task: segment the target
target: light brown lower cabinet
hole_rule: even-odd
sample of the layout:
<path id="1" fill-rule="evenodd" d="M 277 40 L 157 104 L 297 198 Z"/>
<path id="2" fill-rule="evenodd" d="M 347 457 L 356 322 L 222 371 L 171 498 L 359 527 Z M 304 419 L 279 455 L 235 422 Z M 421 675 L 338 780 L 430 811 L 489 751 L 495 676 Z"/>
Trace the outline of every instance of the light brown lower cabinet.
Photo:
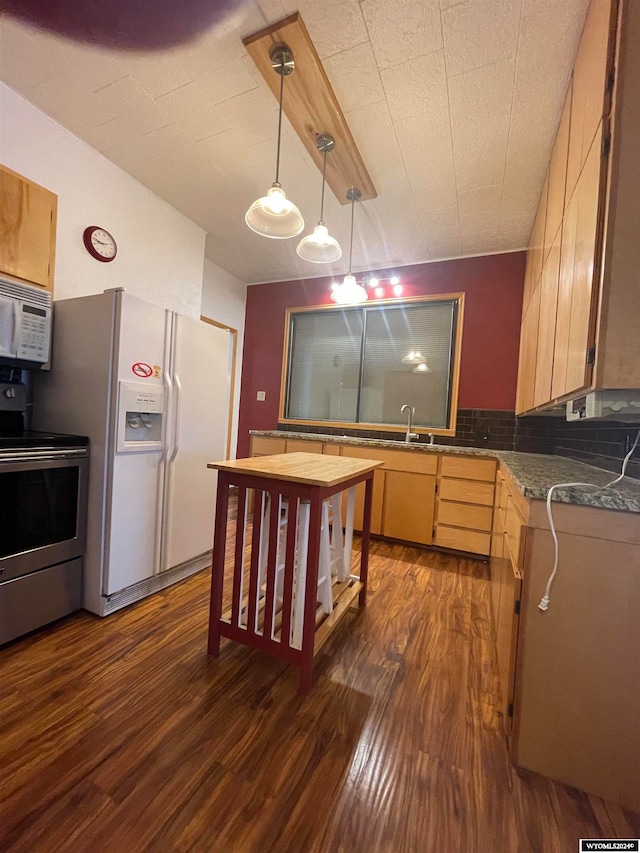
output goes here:
<path id="1" fill-rule="evenodd" d="M 640 597 L 640 514 L 556 503 L 552 510 L 559 542 L 558 572 L 552 586 L 549 607 L 543 612 L 538 607 L 554 564 L 554 547 L 544 500 L 526 501 L 502 471 L 498 476 L 491 548 L 491 592 L 501 696 L 512 759 L 517 766 L 552 778 L 633 811 L 640 811 L 640 674 L 638 604 Z"/>
<path id="2" fill-rule="evenodd" d="M 371 530 L 372 534 L 422 545 L 431 545 L 488 556 L 490 551 L 496 459 L 432 452 L 422 452 L 407 448 L 395 449 L 317 441 L 312 439 L 252 436 L 252 455 L 287 452 L 311 452 L 382 461 L 385 465 L 374 472 Z M 361 531 L 363 522 L 364 488 L 362 484 L 355 489 L 354 528 Z M 346 495 L 343 499 L 343 516 L 346 512 Z"/>
<path id="3" fill-rule="evenodd" d="M 427 545 L 431 544 L 433 540 L 432 536 L 435 502 L 436 477 L 432 475 L 417 474 L 390 470 L 385 472 L 384 481 L 384 504 L 382 530 L 383 535 L 387 537 Z"/>
<path id="4" fill-rule="evenodd" d="M 514 704 L 514 688 L 522 578 L 517 558 L 512 559 L 508 542 L 507 523 L 508 507 L 511 507 L 511 527 L 515 525 L 515 504 L 507 482 L 500 470 L 496 477 L 496 495 L 491 536 L 491 547 L 490 560 L 492 609 L 495 633 L 498 670 L 500 686 L 500 704 L 506 733 L 510 735 Z M 522 535 L 518 533 L 518 544 Z M 522 523 L 522 517 L 518 514 L 518 518 Z"/>
<path id="5" fill-rule="evenodd" d="M 491 537 L 496 469 L 497 464 L 495 459 L 447 455 L 443 455 L 440 461 L 434 544 L 443 547 L 488 556 L 491 548 Z"/>

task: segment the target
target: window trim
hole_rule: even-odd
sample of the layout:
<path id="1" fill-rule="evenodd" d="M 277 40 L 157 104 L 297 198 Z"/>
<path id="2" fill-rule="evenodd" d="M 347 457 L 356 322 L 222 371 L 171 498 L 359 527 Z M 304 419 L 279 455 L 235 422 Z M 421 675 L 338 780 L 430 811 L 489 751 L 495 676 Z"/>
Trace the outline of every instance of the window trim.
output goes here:
<path id="1" fill-rule="evenodd" d="M 380 432 L 402 432 L 402 425 L 356 422 L 329 421 L 285 418 L 285 410 L 287 379 L 289 364 L 291 321 L 291 315 L 312 312 L 340 311 L 352 306 L 318 305 L 287 308 L 285 312 L 285 331 L 283 344 L 278 424 L 338 428 L 372 430 Z M 465 296 L 463 292 L 395 299 L 377 300 L 371 304 L 375 306 L 413 304 L 456 300 L 455 342 L 453 350 L 453 364 L 451 374 L 451 391 L 448 428 L 411 427 L 417 433 L 450 436 L 455 435 L 457 414 Z"/>

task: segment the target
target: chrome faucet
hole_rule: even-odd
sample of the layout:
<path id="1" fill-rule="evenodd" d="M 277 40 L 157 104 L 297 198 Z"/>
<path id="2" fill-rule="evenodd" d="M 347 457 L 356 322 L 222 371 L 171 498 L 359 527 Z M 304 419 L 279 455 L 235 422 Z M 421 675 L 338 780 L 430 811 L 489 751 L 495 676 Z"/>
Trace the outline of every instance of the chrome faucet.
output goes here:
<path id="1" fill-rule="evenodd" d="M 405 437 L 405 442 L 408 443 L 414 439 L 418 438 L 418 434 L 411 431 L 412 423 L 412 418 L 415 413 L 414 409 L 408 404 L 403 404 L 401 407 L 401 414 L 407 411 L 408 413 L 408 418 L 407 429 Z"/>

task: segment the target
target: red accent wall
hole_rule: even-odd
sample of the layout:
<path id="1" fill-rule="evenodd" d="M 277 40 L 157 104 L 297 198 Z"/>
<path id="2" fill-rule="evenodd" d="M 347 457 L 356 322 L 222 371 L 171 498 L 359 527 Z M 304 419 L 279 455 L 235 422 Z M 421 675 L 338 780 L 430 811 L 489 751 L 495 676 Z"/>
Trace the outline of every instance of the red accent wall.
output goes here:
<path id="1" fill-rule="evenodd" d="M 403 297 L 465 292 L 465 302 L 458 407 L 463 408 L 514 410 L 525 261 L 525 252 L 504 254 L 421 264 L 376 272 L 380 279 L 396 274 L 401 278 Z M 273 429 L 277 428 L 283 348 L 285 312 L 287 308 L 330 304 L 331 276 L 293 281 L 255 285 L 247 288 L 246 318 L 239 417 L 238 457 L 249 456 L 249 429 Z M 266 392 L 266 401 L 255 401 L 258 389 Z"/>

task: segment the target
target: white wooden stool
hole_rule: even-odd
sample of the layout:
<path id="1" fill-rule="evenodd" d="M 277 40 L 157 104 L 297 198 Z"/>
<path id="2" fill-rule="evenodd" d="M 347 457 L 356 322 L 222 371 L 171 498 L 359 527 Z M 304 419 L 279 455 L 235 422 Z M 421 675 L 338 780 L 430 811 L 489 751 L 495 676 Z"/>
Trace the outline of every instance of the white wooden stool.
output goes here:
<path id="1" fill-rule="evenodd" d="M 320 550 L 318 572 L 318 600 L 326 614 L 330 614 L 333 610 L 332 578 L 336 576 L 339 581 L 345 580 L 345 554 L 342 527 L 340 495 L 336 495 L 323 502 L 322 509 Z M 301 648 L 304 617 L 304 600 L 306 585 L 310 507 L 309 501 L 301 500 L 298 506 L 294 571 L 292 617 L 293 647 Z M 286 543 L 289 512 L 288 503 L 280 498 L 278 542 L 276 549 L 276 601 L 282 602 Z M 269 524 L 271 499 L 269 493 L 264 494 L 260 541 L 258 571 L 258 589 L 262 591 L 265 581 L 269 547 Z"/>

